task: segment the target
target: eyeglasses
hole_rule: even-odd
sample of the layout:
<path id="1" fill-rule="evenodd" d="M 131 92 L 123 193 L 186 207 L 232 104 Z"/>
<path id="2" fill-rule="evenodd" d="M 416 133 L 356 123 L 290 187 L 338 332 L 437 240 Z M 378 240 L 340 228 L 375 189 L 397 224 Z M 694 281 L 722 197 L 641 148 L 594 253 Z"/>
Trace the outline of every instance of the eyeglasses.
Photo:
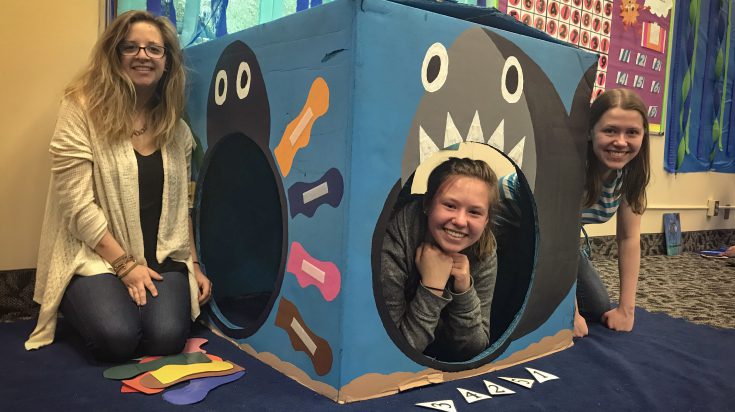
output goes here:
<path id="1" fill-rule="evenodd" d="M 147 56 L 151 58 L 158 59 L 162 58 L 165 54 L 166 50 L 165 47 L 153 44 L 146 46 L 139 46 L 135 44 L 129 43 L 121 43 L 118 47 L 120 54 L 128 56 L 137 56 L 141 48 Z"/>

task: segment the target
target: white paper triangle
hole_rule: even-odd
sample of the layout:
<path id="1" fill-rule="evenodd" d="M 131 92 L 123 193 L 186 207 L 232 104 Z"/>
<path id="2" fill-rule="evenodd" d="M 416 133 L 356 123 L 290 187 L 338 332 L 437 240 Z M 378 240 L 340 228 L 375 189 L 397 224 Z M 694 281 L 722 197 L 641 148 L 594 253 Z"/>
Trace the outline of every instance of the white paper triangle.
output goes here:
<path id="1" fill-rule="evenodd" d="M 491 399 L 491 396 L 481 393 L 461 388 L 456 389 L 461 393 L 464 398 L 466 402 L 471 403 L 478 401 L 487 399 Z"/>
<path id="2" fill-rule="evenodd" d="M 437 146 L 420 125 L 419 128 L 419 143 L 420 163 L 423 163 L 424 160 L 429 158 L 430 156 L 439 151 Z"/>
<path id="3" fill-rule="evenodd" d="M 523 158 L 523 154 L 525 143 L 525 135 L 514 148 L 508 153 L 508 157 L 516 163 L 518 167 L 522 167 Z"/>
<path id="4" fill-rule="evenodd" d="M 414 405 L 435 410 L 457 412 L 454 404 L 452 400 L 439 400 L 441 401 L 437 401 L 418 403 Z"/>
<path id="5" fill-rule="evenodd" d="M 485 384 L 489 394 L 493 396 L 502 395 L 507 395 L 515 393 L 515 391 L 502 386 L 496 384 L 487 380 L 482 380 Z"/>
<path id="6" fill-rule="evenodd" d="M 498 150 L 503 151 L 504 149 L 504 119 L 502 119 L 498 125 L 496 129 L 488 140 L 487 144 L 498 149 Z"/>
<path id="7" fill-rule="evenodd" d="M 535 381 L 532 379 L 528 379 L 509 377 L 500 377 L 500 379 L 503 379 L 507 381 L 511 382 L 529 389 L 531 389 Z"/>
<path id="8" fill-rule="evenodd" d="M 449 112 L 447 112 L 446 126 L 444 142 L 444 148 L 463 142 L 462 137 L 455 124 Z"/>
<path id="9" fill-rule="evenodd" d="M 556 376 L 547 372 L 545 372 L 535 369 L 526 367 L 525 369 L 540 383 L 542 383 L 551 380 L 558 379 L 560 378 Z"/>
<path id="10" fill-rule="evenodd" d="M 478 111 L 476 111 L 469 129 L 466 140 L 468 142 L 474 142 L 483 143 L 485 142 L 484 138 L 481 124 Z"/>

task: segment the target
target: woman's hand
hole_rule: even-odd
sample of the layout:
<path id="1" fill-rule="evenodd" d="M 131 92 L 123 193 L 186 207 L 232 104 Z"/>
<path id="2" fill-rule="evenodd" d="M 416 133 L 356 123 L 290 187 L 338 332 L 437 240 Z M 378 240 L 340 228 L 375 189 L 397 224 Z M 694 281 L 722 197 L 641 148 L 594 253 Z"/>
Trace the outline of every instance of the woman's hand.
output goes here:
<path id="1" fill-rule="evenodd" d="M 588 327 L 585 319 L 579 313 L 575 308 L 574 318 L 574 322 L 573 337 L 580 338 L 588 335 Z"/>
<path id="2" fill-rule="evenodd" d="M 634 309 L 628 310 L 619 306 L 606 312 L 602 316 L 602 322 L 610 329 L 617 331 L 621 331 L 628 332 L 632 331 L 634 323 Z"/>
<path id="3" fill-rule="evenodd" d="M 198 265 L 194 265 L 194 273 L 195 277 L 198 287 L 199 292 L 198 299 L 199 304 L 202 305 L 209 301 L 212 295 L 212 283 L 209 279 L 201 270 Z"/>
<path id="4" fill-rule="evenodd" d="M 444 289 L 449 278 L 453 265 L 453 261 L 452 257 L 446 254 L 436 246 L 432 244 L 424 242 L 417 249 L 415 257 L 415 263 L 421 276 L 421 281 L 424 286 L 434 289 Z"/>
<path id="5" fill-rule="evenodd" d="M 733 246 L 731 246 L 719 255 L 722 256 L 731 257 L 735 257 L 735 245 Z"/>
<path id="6" fill-rule="evenodd" d="M 132 299 L 139 306 L 144 306 L 146 303 L 146 288 L 150 291 L 152 296 L 155 297 L 159 294 L 152 280 L 156 280 L 163 281 L 163 277 L 154 270 L 144 265 L 138 264 L 127 274 L 121 280 L 127 288 Z M 129 266 L 134 263 L 128 263 Z"/>
<path id="7" fill-rule="evenodd" d="M 464 293 L 472 286 L 472 280 L 470 274 L 470 267 L 468 257 L 461 253 L 456 253 L 451 256 L 453 263 L 450 274 L 454 278 L 453 287 L 455 293 Z"/>

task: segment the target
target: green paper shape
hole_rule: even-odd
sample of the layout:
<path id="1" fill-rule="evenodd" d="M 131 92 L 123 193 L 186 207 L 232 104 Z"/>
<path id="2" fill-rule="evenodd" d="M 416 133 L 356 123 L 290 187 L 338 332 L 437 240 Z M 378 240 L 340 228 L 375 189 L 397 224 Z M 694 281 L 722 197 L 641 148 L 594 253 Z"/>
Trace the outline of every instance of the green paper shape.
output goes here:
<path id="1" fill-rule="evenodd" d="M 193 353 L 183 353 L 175 355 L 166 356 L 151 362 L 120 365 L 106 369 L 103 373 L 104 378 L 119 380 L 128 379 L 136 376 L 140 374 L 158 369 L 163 366 L 168 365 L 182 365 L 198 363 L 209 363 L 212 361 L 206 355 L 200 352 Z"/>

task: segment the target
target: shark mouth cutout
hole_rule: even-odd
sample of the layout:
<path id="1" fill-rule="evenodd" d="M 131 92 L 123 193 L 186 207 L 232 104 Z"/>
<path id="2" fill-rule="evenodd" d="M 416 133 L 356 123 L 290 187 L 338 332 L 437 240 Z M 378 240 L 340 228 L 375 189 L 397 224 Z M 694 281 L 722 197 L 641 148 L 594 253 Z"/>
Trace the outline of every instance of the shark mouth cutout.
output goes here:
<path id="1" fill-rule="evenodd" d="M 478 111 L 476 111 L 466 136 L 462 137 L 452 118 L 451 114 L 447 112 L 443 149 L 463 142 L 473 142 L 487 144 L 501 151 L 505 152 L 505 120 L 501 119 L 489 139 L 485 140 L 481 122 Z M 434 141 L 420 124 L 419 126 L 419 145 L 420 163 L 441 149 L 434 142 Z M 508 156 L 520 167 L 522 167 L 524 146 L 525 146 L 525 136 L 508 152 Z"/>
<path id="2" fill-rule="evenodd" d="M 487 144 L 507 154 L 518 166 L 522 166 L 526 136 L 523 136 L 509 152 L 505 152 L 505 118 L 500 119 L 489 139 L 485 139 L 480 118 L 479 111 L 475 109 L 474 115 L 466 135 L 462 136 L 449 112 L 447 112 L 443 148 L 449 147 L 464 142 L 473 142 Z M 428 48 L 423 61 L 421 71 L 421 80 L 426 92 L 432 94 L 441 90 L 447 81 L 449 76 L 450 58 L 449 53 L 444 45 L 438 42 L 433 44 Z M 524 86 L 523 69 L 517 57 L 510 55 L 504 59 L 500 73 L 499 92 L 506 104 L 515 104 L 522 98 Z M 419 158 L 421 163 L 440 150 L 432 137 L 426 132 L 426 128 L 419 124 L 418 129 Z"/>

